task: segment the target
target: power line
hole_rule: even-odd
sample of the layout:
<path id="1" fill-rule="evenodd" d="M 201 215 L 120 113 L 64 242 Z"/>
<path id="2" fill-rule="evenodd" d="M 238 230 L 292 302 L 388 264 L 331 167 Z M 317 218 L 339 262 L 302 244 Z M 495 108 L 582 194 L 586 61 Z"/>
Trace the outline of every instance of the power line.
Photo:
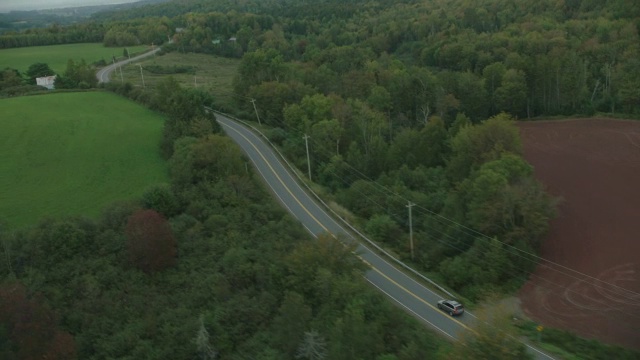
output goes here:
<path id="1" fill-rule="evenodd" d="M 574 273 L 599 283 L 605 284 L 618 289 L 623 292 L 627 292 L 634 296 L 640 297 L 640 294 L 605 281 L 547 259 L 514 246 L 501 240 L 496 238 L 498 242 L 507 247 L 509 252 L 528 261 L 534 262 L 534 258 L 540 262 L 544 262 L 556 266 L 560 269 L 549 267 L 554 271 L 559 272 L 576 280 L 584 282 L 584 278 L 575 277 Z M 489 241 L 494 238 L 488 236 L 440 214 L 434 212 L 423 206 L 416 204 L 419 209 L 439 220 L 443 222 L 452 224 L 462 231 L 475 236 L 481 240 Z M 398 198 L 402 201 L 406 202 L 410 200 L 388 188 L 371 179 L 349 164 L 345 160 L 344 163 L 360 176 L 373 184 L 377 187 L 384 190 L 386 193 Z M 562 269 L 574 274 L 568 274 L 561 270 Z M 603 287 L 599 284 L 592 284 L 597 287 Z M 524 255 L 531 257 L 529 258 L 522 255 Z"/>
<path id="2" fill-rule="evenodd" d="M 455 240 L 448 234 L 440 230 L 434 229 L 430 230 L 437 232 L 441 237 L 436 237 L 435 240 L 440 243 L 451 248 L 454 248 L 462 253 L 466 251 L 466 249 L 462 249 L 452 244 L 452 242 L 443 239 Z M 637 301 L 637 296 L 634 296 L 632 291 L 630 295 L 623 292 L 630 291 L 623 288 L 605 281 L 597 279 L 602 283 L 616 288 L 625 295 L 629 295 L 629 299 Z M 544 280 L 544 278 L 536 274 L 532 271 L 519 267 L 521 266 L 514 265 L 514 267 L 520 270 L 524 274 L 522 275 L 533 276 Z M 532 259 L 524 256 L 520 253 L 514 253 L 507 247 L 506 251 L 513 256 L 519 257 L 534 264 L 538 264 Z M 597 289 L 608 290 L 600 284 L 593 284 L 589 283 L 583 279 L 573 276 L 571 277 L 579 282 L 584 282 L 593 286 Z M 357 190 L 359 194 L 368 199 L 368 201 L 374 204 L 379 208 L 384 208 L 381 204 L 376 201 L 371 199 L 368 195 Z M 490 241 L 494 239 L 500 243 L 500 245 L 506 245 L 495 238 L 490 238 L 484 234 L 485 239 L 481 239 L 473 238 L 479 240 L 488 241 L 490 246 L 496 246 Z M 552 270 L 560 273 L 566 276 L 571 276 L 570 275 L 555 268 L 549 267 Z M 558 287 L 563 286 L 545 279 L 546 281 L 557 285 Z M 431 213 L 427 213 L 427 215 L 431 216 L 432 212 Z M 398 217 L 394 216 L 396 219 L 398 222 Z M 404 197 L 400 197 L 404 200 L 406 200 Z M 575 291 L 571 291 L 572 293 L 576 293 Z M 522 249 L 514 248 L 520 250 Z"/>
<path id="3" fill-rule="evenodd" d="M 557 268 L 549 268 L 555 271 L 579 281 L 588 282 L 583 278 L 578 278 L 573 274 L 577 274 L 596 282 L 593 286 L 603 288 L 602 284 L 610 286 L 617 289 L 623 293 L 626 293 L 633 297 L 640 296 L 639 294 L 619 286 L 583 273 L 579 271 L 557 263 L 532 253 L 516 247 L 499 239 L 490 237 L 433 211 L 419 204 L 415 204 L 422 213 L 430 216 L 445 226 L 456 226 L 457 229 L 468 235 L 473 235 L 475 240 L 488 241 L 494 239 L 502 245 L 506 247 L 506 251 L 511 254 L 519 257 L 534 264 L 538 264 L 542 262 L 559 267 Z M 348 163 L 345 159 L 343 162 L 352 173 L 356 174 L 358 179 L 362 179 L 368 181 L 381 191 L 391 196 L 396 197 L 405 202 L 411 202 L 410 200 L 396 193 L 392 190 L 381 184 L 373 180 Z M 302 133 L 300 130 L 290 127 L 286 123 L 279 121 L 287 130 Z M 315 152 L 323 155 L 322 146 L 316 142 L 312 140 L 320 151 Z M 310 165 L 310 160 L 308 156 L 307 162 L 309 167 L 309 178 L 311 178 Z M 532 271 L 522 269 L 527 274 L 534 275 Z M 340 179 L 344 183 L 347 185 L 354 183 Z M 308 135 L 304 134 L 303 138 L 307 141 Z M 331 157 L 327 156 L 324 158 L 330 161 Z M 440 235 L 449 236 L 440 231 Z M 329 172 L 338 177 L 334 172 Z"/>

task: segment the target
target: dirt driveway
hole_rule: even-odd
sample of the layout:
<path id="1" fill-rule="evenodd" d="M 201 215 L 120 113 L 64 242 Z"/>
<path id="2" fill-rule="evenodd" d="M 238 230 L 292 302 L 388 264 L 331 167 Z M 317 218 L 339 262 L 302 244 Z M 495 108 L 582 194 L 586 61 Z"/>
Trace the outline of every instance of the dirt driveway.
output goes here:
<path id="1" fill-rule="evenodd" d="M 640 121 L 597 119 L 571 119 L 573 120 L 525 122 L 519 123 L 527 161 L 534 166 L 536 176 L 547 188 L 550 193 L 563 199 L 558 216 L 551 224 L 551 230 L 541 249 L 541 256 L 550 261 L 539 265 L 519 294 L 523 310 L 531 318 L 545 325 L 573 331 L 581 336 L 640 350 Z"/>

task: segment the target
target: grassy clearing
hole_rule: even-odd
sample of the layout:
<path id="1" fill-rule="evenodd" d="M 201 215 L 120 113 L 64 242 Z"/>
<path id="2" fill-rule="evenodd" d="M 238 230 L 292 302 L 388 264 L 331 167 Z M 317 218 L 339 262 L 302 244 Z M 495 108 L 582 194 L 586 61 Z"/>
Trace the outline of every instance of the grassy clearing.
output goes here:
<path id="1" fill-rule="evenodd" d="M 88 63 L 92 63 L 103 59 L 109 63 L 113 56 L 118 58 L 123 56 L 123 48 L 108 48 L 99 43 L 84 43 L 80 44 L 71 44 L 47 46 L 41 46 L 6 49 L 0 50 L 0 70 L 7 67 L 17 69 L 24 73 L 32 64 L 40 62 L 46 63 L 56 72 L 61 74 L 65 71 L 68 60 L 80 61 L 83 59 Z M 148 46 L 137 46 L 133 47 L 127 47 L 131 54 L 143 52 L 149 48 Z"/>
<path id="2" fill-rule="evenodd" d="M 110 93 L 84 92 L 21 97 L 0 100 L 3 115 L 0 121 L 0 220 L 6 222 L 10 229 L 29 225 L 46 216 L 53 217 L 72 215 L 96 216 L 104 206 L 115 201 L 141 195 L 149 185 L 168 181 L 166 164 L 159 154 L 158 147 L 164 120 L 158 115 L 132 102 Z"/>
<path id="3" fill-rule="evenodd" d="M 630 360 L 640 359 L 640 352 L 614 345 L 608 345 L 595 340 L 585 339 L 567 331 L 551 328 L 545 328 L 540 332 L 537 331 L 538 324 L 528 320 L 522 320 L 516 325 L 522 335 L 527 337 L 534 343 L 541 348 L 560 356 L 564 359 L 569 360 L 592 359 L 626 359 Z"/>
<path id="4" fill-rule="evenodd" d="M 122 68 L 122 79 L 119 71 L 112 72 L 112 81 L 117 82 L 123 80 L 125 82 L 129 82 L 136 86 L 142 86 L 142 79 L 139 65 L 142 65 L 145 85 L 152 87 L 164 78 L 172 76 L 185 87 L 195 87 L 202 88 L 213 94 L 215 98 L 223 102 L 229 102 L 232 97 L 232 80 L 236 73 L 241 60 L 202 54 L 185 54 L 174 52 L 159 56 L 154 56 L 129 65 Z M 154 74 L 143 69 L 147 65 L 158 65 L 163 67 L 184 66 L 192 67 L 196 70 L 194 74 L 174 74 L 170 75 L 162 74 Z"/>

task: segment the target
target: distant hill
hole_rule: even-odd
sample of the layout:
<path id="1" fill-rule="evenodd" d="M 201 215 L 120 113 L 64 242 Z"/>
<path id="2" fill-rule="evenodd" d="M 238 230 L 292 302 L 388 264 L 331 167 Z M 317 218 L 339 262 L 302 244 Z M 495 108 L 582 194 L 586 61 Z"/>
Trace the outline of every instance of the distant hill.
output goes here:
<path id="1" fill-rule="evenodd" d="M 66 25 L 86 21 L 94 14 L 102 12 L 126 11 L 139 7 L 156 4 L 169 1 L 170 0 L 142 0 L 138 2 L 117 4 L 58 8 L 42 10 L 14 11 L 4 13 L 0 11 L 0 34 L 8 32 L 17 31 L 33 28 L 42 28 L 50 26 L 53 24 Z"/>

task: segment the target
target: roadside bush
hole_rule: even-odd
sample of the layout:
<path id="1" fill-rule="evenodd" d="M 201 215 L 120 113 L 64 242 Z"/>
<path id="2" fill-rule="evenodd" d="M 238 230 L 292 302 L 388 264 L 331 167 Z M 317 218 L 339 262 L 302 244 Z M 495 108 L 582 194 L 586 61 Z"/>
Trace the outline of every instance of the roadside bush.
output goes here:
<path id="1" fill-rule="evenodd" d="M 20 86 L 15 86 L 2 89 L 0 92 L 0 96 L 7 96 L 9 97 L 14 96 L 18 96 L 36 94 L 42 93 L 50 91 L 44 87 L 35 85 L 18 85 Z"/>
<path id="2" fill-rule="evenodd" d="M 186 73 L 191 74 L 195 74 L 196 68 L 192 66 L 182 65 L 164 66 L 152 64 L 153 65 L 146 65 L 144 69 L 154 74 L 182 74 Z"/>
<path id="3" fill-rule="evenodd" d="M 563 350 L 580 359 L 597 359 L 606 360 L 610 359 L 631 360 L 635 360 L 640 359 L 640 352 L 613 345 L 606 345 L 595 340 L 585 339 L 566 331 L 558 329 L 545 327 L 541 334 L 535 328 L 539 325 L 532 321 L 517 322 L 515 325 L 531 339 L 536 339 L 541 335 L 539 339 L 544 343 L 551 344 Z"/>

